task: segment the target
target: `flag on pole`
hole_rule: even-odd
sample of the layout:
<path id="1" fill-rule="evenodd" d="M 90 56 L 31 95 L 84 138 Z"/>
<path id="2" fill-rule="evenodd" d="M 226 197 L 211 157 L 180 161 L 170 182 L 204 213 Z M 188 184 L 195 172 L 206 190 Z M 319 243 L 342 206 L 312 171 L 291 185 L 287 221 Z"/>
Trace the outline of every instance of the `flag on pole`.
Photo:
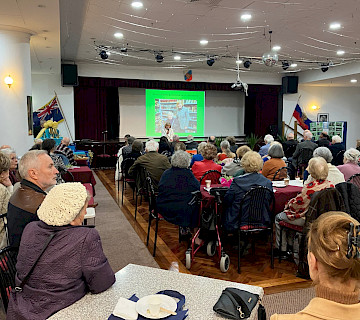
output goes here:
<path id="1" fill-rule="evenodd" d="M 184 75 L 184 80 L 189 82 L 190 81 L 192 80 L 192 70 L 188 70 Z"/>
<path id="2" fill-rule="evenodd" d="M 64 118 L 62 113 L 59 107 L 58 102 L 56 96 L 53 97 L 48 103 L 34 112 L 33 113 L 33 127 L 40 127 L 40 121 L 42 120 L 46 121 L 51 120 L 61 123 L 60 122 L 64 121 Z"/>
<path id="3" fill-rule="evenodd" d="M 310 125 L 312 121 L 308 118 L 304 111 L 302 111 L 301 107 L 297 104 L 293 113 L 294 118 L 295 117 L 299 124 L 301 128 L 305 130 L 310 128 Z"/>

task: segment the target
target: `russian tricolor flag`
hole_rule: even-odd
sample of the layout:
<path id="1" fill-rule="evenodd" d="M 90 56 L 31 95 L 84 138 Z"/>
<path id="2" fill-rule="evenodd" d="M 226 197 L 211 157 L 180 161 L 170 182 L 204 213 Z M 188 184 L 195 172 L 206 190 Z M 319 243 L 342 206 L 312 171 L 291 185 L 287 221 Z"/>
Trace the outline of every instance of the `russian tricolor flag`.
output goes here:
<path id="1" fill-rule="evenodd" d="M 296 119 L 301 127 L 301 128 L 305 130 L 310 128 L 310 124 L 312 121 L 306 116 L 305 112 L 302 111 L 301 107 L 297 104 L 293 113 L 293 115 Z"/>

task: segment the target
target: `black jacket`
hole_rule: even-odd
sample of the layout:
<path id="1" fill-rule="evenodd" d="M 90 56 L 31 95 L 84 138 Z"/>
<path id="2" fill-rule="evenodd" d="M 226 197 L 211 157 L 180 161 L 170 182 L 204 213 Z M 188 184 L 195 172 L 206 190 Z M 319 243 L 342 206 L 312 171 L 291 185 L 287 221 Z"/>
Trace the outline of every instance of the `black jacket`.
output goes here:
<path id="1" fill-rule="evenodd" d="M 283 147 L 284 153 L 286 158 L 292 157 L 295 151 L 296 147 L 298 143 L 298 141 L 294 139 L 290 140 L 288 140 L 284 142 L 283 143 Z"/>
<path id="2" fill-rule="evenodd" d="M 345 206 L 345 212 L 352 216 L 352 217 L 358 221 L 360 221 L 360 191 L 358 187 L 351 183 L 345 182 L 341 182 L 343 183 L 338 183 L 335 187 L 341 194 L 343 198 Z"/>

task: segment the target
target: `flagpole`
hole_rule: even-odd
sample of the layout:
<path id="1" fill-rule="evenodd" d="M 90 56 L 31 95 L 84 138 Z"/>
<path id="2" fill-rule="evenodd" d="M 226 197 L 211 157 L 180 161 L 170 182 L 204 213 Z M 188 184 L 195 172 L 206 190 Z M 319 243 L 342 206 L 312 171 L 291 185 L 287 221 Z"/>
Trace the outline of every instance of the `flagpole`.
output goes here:
<path id="1" fill-rule="evenodd" d="M 290 118 L 288 127 L 286 127 L 285 135 L 285 137 L 288 129 L 289 126 L 290 128 L 291 120 L 292 120 L 294 116 L 293 115 L 294 112 L 293 111 L 291 118 Z M 301 95 L 299 95 L 296 105 L 298 105 L 299 101 L 301 97 Z"/>
<path id="2" fill-rule="evenodd" d="M 70 136 L 70 137 L 72 141 L 73 143 L 74 141 L 74 139 L 73 138 L 66 119 L 65 113 L 64 113 L 58 98 L 56 91 L 54 90 L 56 100 L 59 106 L 61 112 L 65 121 L 66 127 Z"/>

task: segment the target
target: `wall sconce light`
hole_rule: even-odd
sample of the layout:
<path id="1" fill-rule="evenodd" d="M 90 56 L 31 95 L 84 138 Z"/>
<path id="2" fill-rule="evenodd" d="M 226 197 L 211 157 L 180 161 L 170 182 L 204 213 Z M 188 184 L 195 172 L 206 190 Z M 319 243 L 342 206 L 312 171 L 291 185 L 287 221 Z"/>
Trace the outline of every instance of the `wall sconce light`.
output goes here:
<path id="1" fill-rule="evenodd" d="M 314 104 L 311 108 L 313 111 L 314 109 L 314 111 L 319 109 L 319 107 L 315 105 Z"/>
<path id="2" fill-rule="evenodd" d="M 9 87 L 10 88 L 13 83 L 13 80 L 10 75 L 8 76 L 4 79 L 5 85 L 6 83 Z"/>

